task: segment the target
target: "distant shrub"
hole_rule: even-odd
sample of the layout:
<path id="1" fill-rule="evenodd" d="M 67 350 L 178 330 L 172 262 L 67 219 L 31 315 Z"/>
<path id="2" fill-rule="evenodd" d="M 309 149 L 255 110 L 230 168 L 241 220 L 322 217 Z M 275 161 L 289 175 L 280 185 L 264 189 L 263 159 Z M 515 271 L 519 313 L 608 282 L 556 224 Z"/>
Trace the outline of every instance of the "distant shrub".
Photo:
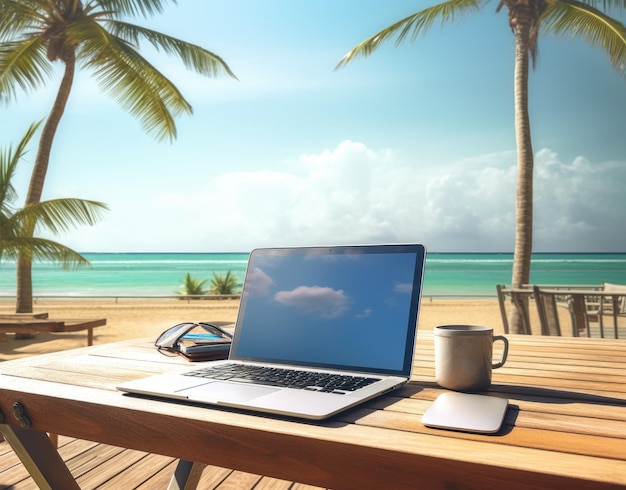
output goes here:
<path id="1" fill-rule="evenodd" d="M 178 294 L 182 296 L 196 296 L 203 295 L 207 294 L 207 290 L 204 287 L 207 281 L 194 278 L 188 272 L 185 277 L 184 281 Z"/>
<path id="2" fill-rule="evenodd" d="M 224 275 L 219 275 L 213 272 L 213 278 L 211 281 L 210 293 L 214 294 L 223 295 L 230 295 L 235 294 L 236 291 L 240 286 L 237 279 L 231 271 L 229 271 Z"/>

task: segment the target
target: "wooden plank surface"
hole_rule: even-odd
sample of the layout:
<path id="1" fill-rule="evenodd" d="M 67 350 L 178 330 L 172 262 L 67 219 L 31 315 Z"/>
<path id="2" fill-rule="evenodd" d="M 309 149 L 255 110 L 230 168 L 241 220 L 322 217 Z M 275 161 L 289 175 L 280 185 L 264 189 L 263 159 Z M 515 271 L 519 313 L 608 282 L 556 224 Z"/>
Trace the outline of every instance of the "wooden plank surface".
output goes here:
<path id="1" fill-rule="evenodd" d="M 286 481 L 304 481 L 319 486 L 372 488 L 391 480 L 395 488 L 463 483 L 479 488 L 490 486 L 525 488 L 530 480 L 536 488 L 626 486 L 626 342 L 602 339 L 553 339 L 510 336 L 511 347 L 507 364 L 495 372 L 490 394 L 509 398 L 510 407 L 502 430 L 493 437 L 425 428 L 420 417 L 441 391 L 434 382 L 432 336 L 421 335 L 418 340 L 413 381 L 394 393 L 324 422 L 306 423 L 244 413 L 121 395 L 113 389 L 118 382 L 189 365 L 186 361 L 157 354 L 150 342 L 131 342 L 2 363 L 0 382 L 4 392 L 0 405 L 4 414 L 11 399 L 19 399 L 33 415 L 33 428 L 98 441 L 115 446 L 185 458 L 236 469 L 247 474 L 264 474 Z M 179 444 L 175 434 L 184 434 L 185 444 Z M 70 413 L 72 417 L 57 417 L 57 413 Z"/>
<path id="2" fill-rule="evenodd" d="M 60 440 L 59 451 L 83 490 L 126 490 L 135 489 L 152 490 L 167 487 L 177 462 L 174 458 L 121 448 L 62 436 Z M 245 473 L 215 466 L 208 466 L 203 470 L 197 490 L 226 489 L 230 488 L 240 490 L 254 489 L 291 490 L 315 490 L 317 487 Z M 0 490 L 38 490 L 37 486 L 6 442 L 0 442 Z"/>

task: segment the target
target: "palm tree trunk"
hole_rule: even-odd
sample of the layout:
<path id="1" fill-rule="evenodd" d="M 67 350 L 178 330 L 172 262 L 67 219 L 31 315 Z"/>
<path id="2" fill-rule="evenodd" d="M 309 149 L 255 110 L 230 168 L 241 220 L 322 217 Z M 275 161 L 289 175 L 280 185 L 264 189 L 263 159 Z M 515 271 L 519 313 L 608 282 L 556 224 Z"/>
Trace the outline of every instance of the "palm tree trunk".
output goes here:
<path id="1" fill-rule="evenodd" d="M 530 272 L 532 252 L 533 214 L 533 172 L 534 164 L 528 108 L 529 41 L 530 25 L 530 18 L 523 11 L 516 14 L 517 23 L 514 30 L 516 43 L 515 72 L 514 77 L 515 119 L 518 176 L 516 204 L 516 222 L 515 243 L 512 276 L 512 288 L 519 288 L 530 281 Z M 511 333 L 522 333 L 522 314 L 513 306 L 510 319 Z"/>
<path id="2" fill-rule="evenodd" d="M 40 202 L 48 166 L 52 144 L 61 118 L 64 112 L 73 82 L 75 70 L 75 55 L 71 51 L 65 59 L 65 72 L 55 101 L 43 129 L 32 173 L 25 205 Z M 17 266 L 17 288 L 16 313 L 33 313 L 32 263 L 31 256 L 19 255 Z M 25 230 L 25 235 L 33 235 L 35 229 Z"/>

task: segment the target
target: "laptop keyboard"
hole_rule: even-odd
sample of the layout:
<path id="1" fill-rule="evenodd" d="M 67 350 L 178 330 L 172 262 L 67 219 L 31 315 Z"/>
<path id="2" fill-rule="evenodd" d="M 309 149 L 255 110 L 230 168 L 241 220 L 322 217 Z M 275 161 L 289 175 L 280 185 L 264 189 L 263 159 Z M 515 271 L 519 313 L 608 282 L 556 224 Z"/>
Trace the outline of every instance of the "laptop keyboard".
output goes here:
<path id="1" fill-rule="evenodd" d="M 223 364 L 218 366 L 208 367 L 186 373 L 184 375 L 206 378 L 216 380 L 225 380 L 266 385 L 278 387 L 299 389 L 340 394 L 345 394 L 362 388 L 379 380 L 378 378 L 331 374 L 297 370 L 235 364 Z"/>

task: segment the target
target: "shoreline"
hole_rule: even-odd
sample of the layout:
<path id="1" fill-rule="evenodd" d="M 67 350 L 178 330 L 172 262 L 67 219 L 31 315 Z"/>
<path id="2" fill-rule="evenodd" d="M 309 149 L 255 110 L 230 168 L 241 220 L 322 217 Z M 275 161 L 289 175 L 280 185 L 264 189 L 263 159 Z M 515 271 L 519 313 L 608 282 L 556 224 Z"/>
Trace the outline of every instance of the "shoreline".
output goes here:
<path id="1" fill-rule="evenodd" d="M 144 337 L 157 338 L 160 333 L 175 324 L 190 321 L 220 321 L 235 322 L 239 304 L 239 299 L 183 300 L 179 298 L 163 299 L 131 299 L 118 297 L 116 302 L 111 299 L 80 299 L 68 297 L 64 299 L 37 300 L 33 307 L 34 313 L 47 312 L 51 318 L 58 319 L 68 318 L 83 319 L 105 318 L 108 324 L 94 329 L 94 345 Z M 418 331 L 428 331 L 441 324 L 474 324 L 494 327 L 494 334 L 504 333 L 497 298 L 482 299 L 443 299 L 426 296 L 422 298 L 418 323 Z M 0 341 L 0 361 L 87 346 L 87 331 L 67 333 L 38 333 L 34 339 L 15 339 L 13 333 L 7 334 L 5 341 Z M 0 314 L 15 313 L 14 300 L 0 300 Z"/>

